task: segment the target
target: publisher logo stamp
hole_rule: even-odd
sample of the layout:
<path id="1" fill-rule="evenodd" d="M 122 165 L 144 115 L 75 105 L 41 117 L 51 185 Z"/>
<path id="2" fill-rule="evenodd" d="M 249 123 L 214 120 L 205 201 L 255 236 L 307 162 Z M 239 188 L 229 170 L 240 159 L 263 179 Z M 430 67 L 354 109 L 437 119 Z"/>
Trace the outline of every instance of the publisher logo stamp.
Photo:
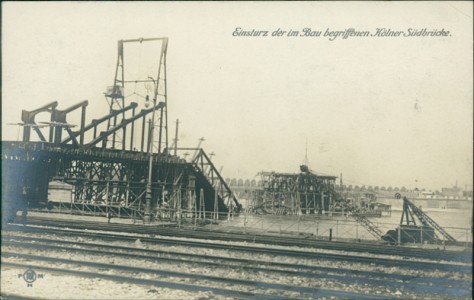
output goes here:
<path id="1" fill-rule="evenodd" d="M 38 279 L 42 279 L 44 276 L 44 274 L 37 274 L 32 268 L 28 268 L 24 273 L 20 274 L 18 274 L 18 278 L 21 278 L 21 276 L 26 283 L 27 283 L 27 287 L 33 287 L 33 283 Z"/>

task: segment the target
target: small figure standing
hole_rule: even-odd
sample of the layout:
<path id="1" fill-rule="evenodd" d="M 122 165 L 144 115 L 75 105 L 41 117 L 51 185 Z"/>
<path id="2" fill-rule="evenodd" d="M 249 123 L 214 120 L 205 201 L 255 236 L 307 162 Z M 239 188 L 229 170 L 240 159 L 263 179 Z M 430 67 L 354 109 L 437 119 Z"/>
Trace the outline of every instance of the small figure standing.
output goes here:
<path id="1" fill-rule="evenodd" d="M 108 220 L 108 223 L 110 223 L 112 216 L 113 215 L 109 212 L 107 212 L 106 216 Z"/>

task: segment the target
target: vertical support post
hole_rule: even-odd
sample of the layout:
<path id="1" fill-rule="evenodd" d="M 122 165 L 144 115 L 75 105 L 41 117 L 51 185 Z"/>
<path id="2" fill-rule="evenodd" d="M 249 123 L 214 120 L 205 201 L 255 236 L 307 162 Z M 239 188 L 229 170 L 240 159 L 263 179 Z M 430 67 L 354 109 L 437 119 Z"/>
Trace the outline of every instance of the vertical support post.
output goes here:
<path id="1" fill-rule="evenodd" d="M 178 192 L 178 228 L 180 228 L 182 215 L 182 200 L 181 189 L 179 188 L 177 192 Z"/>
<path id="2" fill-rule="evenodd" d="M 30 138 L 30 134 L 31 128 L 30 126 L 23 126 L 23 142 L 28 142 Z"/>
<path id="3" fill-rule="evenodd" d="M 80 137 L 80 145 L 82 146 L 84 142 L 84 131 L 83 131 L 85 124 L 86 110 L 86 106 L 82 106 L 81 114 L 81 118 L 80 131 L 81 132 Z"/>
<path id="4" fill-rule="evenodd" d="M 147 153 L 151 153 L 153 148 L 151 141 L 152 139 L 153 131 L 152 122 L 150 119 L 148 122 L 148 128 L 147 145 Z"/>
<path id="5" fill-rule="evenodd" d="M 165 105 L 166 106 L 162 109 L 165 109 L 165 148 L 168 149 L 168 121 L 167 106 L 168 108 L 167 101 L 167 74 L 166 61 L 167 45 L 168 41 L 166 38 L 163 43 L 163 60 L 164 82 Z"/>
<path id="6" fill-rule="evenodd" d="M 73 194 L 74 194 L 72 191 L 70 199 L 70 213 L 72 216 L 73 212 Z M 75 190 L 75 188 L 73 185 L 73 189 Z"/>
<path id="7" fill-rule="evenodd" d="M 227 218 L 229 222 L 230 220 L 232 208 L 232 195 L 231 193 L 229 200 L 228 210 L 228 214 Z"/>
<path id="8" fill-rule="evenodd" d="M 158 152 L 160 155 L 161 151 L 162 135 L 163 118 L 163 108 L 164 110 L 163 106 L 160 110 L 160 123 L 159 128 L 160 128 L 159 132 L 158 147 Z"/>
<path id="9" fill-rule="evenodd" d="M 106 195 L 105 202 L 107 206 L 109 203 L 109 182 L 110 182 L 108 178 L 106 178 L 107 182 L 106 183 L 106 193 L 105 197 Z"/>
<path id="10" fill-rule="evenodd" d="M 247 197 L 246 202 L 246 207 L 244 213 L 245 211 L 244 220 L 244 231 L 245 235 L 246 233 L 247 217 L 249 209 L 249 200 Z"/>
<path id="11" fill-rule="evenodd" d="M 217 221 L 218 219 L 218 189 L 217 184 L 214 190 L 214 206 L 213 219 Z"/>
<path id="12" fill-rule="evenodd" d="M 54 126 L 50 126 L 49 131 L 49 143 L 53 143 L 54 139 L 53 140 L 54 135 L 54 131 L 55 127 Z M 53 122 L 55 121 L 55 116 L 56 112 L 53 108 L 53 110 L 50 117 L 50 121 Z"/>
<path id="13" fill-rule="evenodd" d="M 199 219 L 201 219 L 201 214 L 203 210 L 204 198 L 204 191 L 201 187 L 200 191 L 199 204 L 199 215 L 198 213 Z"/>
<path id="14" fill-rule="evenodd" d="M 325 204 L 325 200 L 324 197 L 325 199 L 324 193 L 325 192 L 321 191 L 321 199 L 322 211 L 323 209 L 324 213 L 328 213 L 327 212 Z"/>
<path id="15" fill-rule="evenodd" d="M 60 144 L 62 136 L 62 133 L 63 127 L 59 125 L 57 126 L 55 126 L 54 137 L 54 144 L 56 145 Z"/>
<path id="16" fill-rule="evenodd" d="M 127 186 L 125 200 L 125 207 L 129 208 L 128 207 L 129 203 L 130 187 L 130 181 L 127 181 Z"/>
<path id="17" fill-rule="evenodd" d="M 142 119 L 142 126 L 141 143 L 141 152 L 145 151 L 144 150 L 144 145 L 145 129 L 145 125 L 146 121 L 145 118 L 145 114 Z"/>
<path id="18" fill-rule="evenodd" d="M 123 43 L 122 41 L 120 45 L 121 49 L 120 50 L 121 54 L 120 56 L 122 64 L 121 72 L 122 84 L 122 90 L 125 91 L 125 83 L 124 78 L 125 80 L 124 69 L 124 52 Z M 125 97 L 126 96 L 122 95 L 122 107 L 125 107 Z M 125 112 L 123 112 L 122 115 L 122 120 L 125 119 Z"/>
<path id="19" fill-rule="evenodd" d="M 123 129 L 122 145 L 122 150 L 125 151 L 126 145 L 126 126 L 124 126 Z"/>
<path id="20" fill-rule="evenodd" d="M 158 143 L 158 153 L 161 153 L 162 134 L 163 126 L 163 112 L 166 108 L 165 115 L 166 120 L 165 123 L 165 131 L 166 129 L 165 136 L 166 138 L 165 147 L 168 148 L 168 141 L 167 118 L 167 91 L 166 68 L 166 58 L 168 39 L 166 38 L 162 40 L 162 44 L 159 64 L 156 84 L 155 87 L 155 100 L 158 93 L 161 69 L 163 65 L 164 81 L 164 107 L 161 107 L 160 112 L 159 140 Z"/>
<path id="21" fill-rule="evenodd" d="M 130 146 L 129 150 L 133 151 L 134 149 L 134 128 L 135 122 L 132 122 L 131 127 L 131 133 L 130 142 Z M 135 115 L 135 107 L 133 107 L 132 112 L 132 117 L 136 116 Z M 125 144 L 125 140 L 124 138 L 124 142 Z"/>
<path id="22" fill-rule="evenodd" d="M 329 216 L 332 216 L 333 205 L 332 202 L 332 193 L 329 193 L 329 209 L 328 207 L 329 211 Z"/>
<path id="23" fill-rule="evenodd" d="M 197 201 L 196 197 L 193 197 L 194 207 L 194 228 L 196 228 L 197 212 Z"/>
<path id="24" fill-rule="evenodd" d="M 301 210 L 301 192 L 298 192 L 297 195 L 296 209 L 296 213 L 299 215 L 301 215 L 302 211 Z"/>
<path id="25" fill-rule="evenodd" d="M 115 149 L 116 135 L 115 131 L 112 136 L 112 149 Z M 115 127 L 117 123 L 117 115 L 115 115 L 113 119 L 113 127 Z M 110 130 L 110 128 L 107 129 Z"/>
<path id="26" fill-rule="evenodd" d="M 297 190 L 296 194 L 293 194 L 291 198 L 292 200 L 291 206 L 292 208 L 292 214 L 297 214 L 296 203 L 299 196 L 299 192 Z"/>
<path id="27" fill-rule="evenodd" d="M 306 191 L 305 196 L 305 214 L 309 214 L 308 205 L 308 195 Z"/>
<path id="28" fill-rule="evenodd" d="M 177 119 L 176 121 L 175 138 L 174 149 L 174 153 L 175 157 L 177 155 L 178 141 L 178 133 L 179 123 L 179 119 Z"/>
<path id="29" fill-rule="evenodd" d="M 234 215 L 233 207 L 234 203 L 233 201 L 234 197 L 233 192 L 232 191 L 230 194 L 230 215 L 232 220 Z"/>
<path id="30" fill-rule="evenodd" d="M 188 217 L 192 218 L 195 214 L 196 213 L 195 206 L 195 194 L 194 196 L 195 188 L 195 176 L 190 174 L 188 177 L 188 184 L 187 188 L 188 194 L 187 200 L 188 199 L 187 207 L 188 209 Z"/>

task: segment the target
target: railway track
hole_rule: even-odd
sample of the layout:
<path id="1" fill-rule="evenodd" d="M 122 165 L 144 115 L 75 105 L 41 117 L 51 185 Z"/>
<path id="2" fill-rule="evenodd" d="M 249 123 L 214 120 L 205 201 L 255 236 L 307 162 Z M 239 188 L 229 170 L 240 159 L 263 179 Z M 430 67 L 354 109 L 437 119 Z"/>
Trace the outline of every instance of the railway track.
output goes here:
<path id="1" fill-rule="evenodd" d="M 177 283 L 169 281 L 150 279 L 135 278 L 129 275 L 127 276 L 113 275 L 96 272 L 92 272 L 73 270 L 66 268 L 58 268 L 48 267 L 41 265 L 34 265 L 29 262 L 27 263 L 16 263 L 2 262 L 3 266 L 21 268 L 19 269 L 33 268 L 36 270 L 45 271 L 54 274 L 69 275 L 90 278 L 98 278 L 126 283 L 129 283 L 148 286 L 154 286 L 167 288 L 184 290 L 194 292 L 200 291 L 209 292 L 220 295 L 234 297 L 242 299 L 252 298 L 257 299 L 291 299 L 291 298 L 270 294 L 269 295 L 256 293 L 237 291 L 230 289 L 216 288 L 190 284 Z M 131 268 L 124 266 L 121 268 L 115 265 L 95 264 L 96 267 L 114 268 L 115 270 L 128 271 L 134 270 L 138 271 L 138 268 Z M 70 261 L 70 263 L 85 265 L 84 262 Z M 43 259 L 37 258 L 38 261 L 44 261 Z M 30 260 L 34 260 L 36 258 L 30 258 Z"/>
<path id="2" fill-rule="evenodd" d="M 40 233 L 59 234 L 81 237 L 114 241 L 134 242 L 138 238 L 143 242 L 154 244 L 187 246 L 194 248 L 198 247 L 216 249 L 237 251 L 270 255 L 279 255 L 295 257 L 337 261 L 344 261 L 350 263 L 358 263 L 375 264 L 387 267 L 397 267 L 410 269 L 415 268 L 419 270 L 435 271 L 458 272 L 464 274 L 470 274 L 472 270 L 471 265 L 463 264 L 458 264 L 442 263 L 438 261 L 423 261 L 365 256 L 356 255 L 327 253 L 290 249 L 283 249 L 261 246 L 255 246 L 232 244 L 227 244 L 206 241 L 202 241 L 155 237 L 128 235 L 106 232 L 93 232 L 75 231 L 67 229 L 55 228 L 20 226 L 15 229 L 20 230 Z"/>
<path id="3" fill-rule="evenodd" d="M 138 249 L 130 247 L 81 242 L 63 241 L 48 239 L 7 235 L 3 237 L 3 245 L 44 250 L 63 251 L 97 255 L 114 255 L 129 258 L 136 258 L 181 264 L 195 264 L 206 267 L 231 268 L 239 268 L 245 271 L 275 273 L 292 276 L 297 276 L 309 278 L 323 278 L 345 282 L 356 282 L 360 284 L 374 284 L 382 286 L 403 287 L 419 292 L 429 293 L 434 291 L 449 295 L 458 295 L 460 290 L 469 290 L 470 282 L 463 280 L 452 280 L 445 278 L 419 278 L 415 276 L 369 271 L 350 270 L 337 268 L 308 265 L 292 264 L 251 259 L 243 259 L 220 256 L 192 254 L 180 252 L 145 249 Z M 5 256 L 15 255 L 6 251 Z"/>
<path id="4" fill-rule="evenodd" d="M 356 284 L 402 289 L 417 294 L 440 294 L 450 297 L 466 297 L 470 295 L 469 281 L 463 280 L 451 280 L 436 278 L 425 278 L 421 280 L 413 276 L 379 272 L 357 271 L 306 265 L 298 265 L 275 262 L 183 253 L 168 251 L 160 251 L 94 243 L 76 242 L 53 239 L 7 235 L 3 235 L 3 245 L 23 249 L 43 250 L 46 254 L 55 251 L 62 253 L 70 253 L 75 252 L 95 257 L 100 256 L 121 256 L 125 258 L 159 262 L 167 261 L 176 265 L 183 264 L 196 264 L 207 267 L 211 266 L 218 268 L 241 269 L 246 272 L 254 272 L 277 273 L 285 275 L 319 279 L 333 280 L 345 284 Z M 29 260 L 28 266 L 54 273 L 68 274 L 76 276 L 89 276 L 106 279 L 145 285 L 153 285 L 177 289 L 206 291 L 225 296 L 241 298 L 282 299 L 274 290 L 296 292 L 299 297 L 310 298 L 326 296 L 334 296 L 339 298 L 390 299 L 385 296 L 345 292 L 323 289 L 319 287 L 309 287 L 250 280 L 186 273 L 149 268 L 100 263 L 82 260 L 76 260 L 28 254 L 8 250 L 2 252 L 2 258 L 17 258 Z M 222 283 L 234 286 L 243 286 L 259 289 L 260 293 L 237 292 L 232 289 L 218 288 L 195 284 L 190 286 L 161 280 L 141 279 L 126 280 L 127 276 L 104 274 L 94 272 L 72 271 L 70 267 L 54 268 L 31 264 L 32 261 L 46 263 L 58 263 L 69 265 L 101 269 L 144 274 L 150 274 L 165 277 L 185 278 L 200 281 Z M 18 263 L 6 262 L 6 266 L 19 267 Z M 163 257 L 164 253 L 170 257 Z"/>
<path id="5" fill-rule="evenodd" d="M 407 247 L 393 246 L 381 243 L 358 243 L 334 242 L 319 240 L 307 235 L 299 238 L 277 236 L 262 235 L 246 233 L 230 233 L 199 229 L 195 230 L 189 229 L 172 228 L 168 226 L 159 226 L 131 225 L 115 223 L 96 222 L 86 221 L 79 221 L 51 219 L 39 217 L 31 217 L 28 221 L 29 224 L 58 227 L 64 227 L 83 230 L 88 229 L 133 233 L 151 234 L 165 236 L 204 239 L 220 241 L 230 241 L 249 242 L 273 245 L 288 246 L 294 246 L 308 248 L 314 248 L 366 253 L 388 255 L 392 255 L 417 258 L 426 258 L 436 260 L 467 262 L 472 262 L 472 251 L 451 251 L 432 249 L 424 249 Z"/>
<path id="6" fill-rule="evenodd" d="M 449 298 L 469 297 L 472 291 L 470 283 L 471 270 L 470 261 L 463 252 L 438 251 L 429 251 L 421 255 L 426 249 L 416 249 L 378 245 L 356 244 L 355 251 L 349 251 L 349 244 L 297 238 L 236 234 L 203 230 L 183 230 L 175 228 L 96 222 L 81 222 L 66 220 L 51 220 L 39 218 L 30 218 L 29 222 L 31 226 L 9 225 L 9 229 L 39 234 L 50 234 L 61 239 L 64 236 L 104 241 L 132 243 L 139 239 L 143 244 L 185 247 L 189 249 L 213 249 L 220 251 L 247 253 L 250 258 L 254 255 L 266 255 L 276 257 L 288 257 L 347 264 L 347 269 L 314 264 L 297 265 L 275 261 L 267 261 L 219 256 L 148 249 L 134 249 L 125 246 L 109 245 L 33 237 L 22 237 L 12 234 L 3 235 L 3 244 L 36 251 L 53 251 L 75 253 L 82 255 L 122 257 L 177 265 L 196 265 L 202 268 L 227 268 L 231 270 L 238 269 L 247 272 L 299 278 L 316 281 L 323 280 L 345 285 L 357 284 L 378 288 L 382 287 L 400 290 L 417 295 L 442 295 Z M 166 276 L 208 282 L 213 282 L 235 286 L 239 284 L 249 289 L 255 289 L 256 283 L 260 290 L 245 294 L 231 293 L 229 289 L 195 283 L 189 287 L 177 285 L 173 282 L 158 280 L 154 285 L 190 291 L 194 289 L 201 291 L 206 291 L 227 297 L 242 298 L 278 299 L 283 291 L 291 291 L 304 298 L 315 298 L 327 295 L 351 299 L 357 298 L 372 299 L 394 298 L 393 296 L 343 292 L 339 289 L 327 290 L 319 287 L 253 281 L 198 274 L 187 274 L 154 268 L 153 276 Z M 409 275 L 370 270 L 358 270 L 358 265 L 375 266 L 389 269 L 394 267 L 408 271 L 412 270 L 436 273 L 440 272 L 461 274 L 461 278 L 438 278 L 428 275 L 422 277 Z M 78 265 L 82 262 L 14 252 L 4 252 L 3 258 L 17 257 L 34 261 Z M 98 269 L 112 269 L 118 272 L 126 272 L 127 266 L 114 268 L 106 265 L 97 265 L 86 261 L 81 264 Z M 149 269 L 127 269 L 134 272 L 149 273 Z M 318 248 L 338 251 L 314 252 Z M 112 280 L 133 283 L 118 277 Z M 60 270 L 50 270 L 57 273 L 64 272 Z M 149 284 L 145 281 L 137 284 Z M 285 294 L 286 299 L 293 298 Z M 249 245 L 241 242 L 254 243 Z"/>

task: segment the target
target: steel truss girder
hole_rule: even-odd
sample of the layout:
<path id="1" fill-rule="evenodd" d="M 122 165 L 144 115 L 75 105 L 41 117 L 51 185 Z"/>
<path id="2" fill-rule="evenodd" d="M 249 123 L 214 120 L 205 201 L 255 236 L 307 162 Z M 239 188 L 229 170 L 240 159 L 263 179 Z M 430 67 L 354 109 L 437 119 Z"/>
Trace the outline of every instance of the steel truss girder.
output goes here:
<path id="1" fill-rule="evenodd" d="M 225 181 L 209 157 L 202 148 L 173 148 L 174 151 L 194 151 L 196 153 L 191 162 L 196 172 L 197 177 L 201 179 L 204 182 L 208 182 L 207 186 L 211 193 L 211 198 L 209 195 L 205 195 L 206 199 L 206 211 L 212 211 L 214 206 L 212 204 L 216 192 L 218 196 L 219 204 L 218 211 L 223 212 L 230 210 L 238 213 L 241 209 L 241 205 L 236 196 Z"/>
<path id="2" fill-rule="evenodd" d="M 142 160 L 138 161 L 128 160 L 118 160 L 112 161 L 95 158 L 63 157 L 59 159 L 51 172 L 55 178 L 74 186 L 75 201 L 92 203 L 99 202 L 106 204 L 126 206 L 136 204 L 142 199 L 146 188 L 147 162 Z M 152 190 L 153 202 L 156 204 L 163 202 L 165 191 L 169 193 L 177 187 L 187 189 L 187 183 L 183 180 L 176 180 L 177 177 L 186 178 L 182 174 L 188 168 L 186 164 L 180 163 L 167 163 L 156 161 L 153 168 L 152 185 Z"/>
<path id="3" fill-rule="evenodd" d="M 21 118 L 24 124 L 27 125 L 34 125 L 36 124 L 35 119 L 36 115 L 42 112 L 47 112 L 52 113 L 57 106 L 59 102 L 55 101 L 54 101 L 39 108 L 31 111 L 22 110 L 22 113 Z M 28 142 L 30 141 L 30 137 L 31 127 L 29 126 L 24 126 L 23 133 L 23 142 Z M 41 140 L 41 141 L 46 142 L 46 140 L 43 135 L 39 128 L 35 127 L 33 127 L 34 129 L 37 133 Z"/>
<path id="4" fill-rule="evenodd" d="M 86 108 L 88 104 L 87 99 L 63 110 L 52 110 L 51 121 L 55 122 L 67 124 L 66 118 L 67 114 L 81 107 L 81 122 L 79 132 L 83 130 L 85 124 L 85 120 Z M 75 135 L 68 126 L 63 127 L 61 126 L 51 126 L 50 131 L 50 138 L 49 142 L 54 142 L 54 144 L 60 144 L 62 136 L 62 129 L 64 128 L 68 133 L 73 142 L 76 146 L 83 144 L 84 140 L 84 136 L 82 133 L 80 136 L 80 141 L 78 142 Z"/>
<path id="5" fill-rule="evenodd" d="M 72 133 L 72 135 L 65 139 L 61 141 L 61 144 L 66 144 L 70 142 L 75 138 L 78 136 L 82 136 L 90 130 L 92 129 L 96 131 L 98 126 L 104 122 L 107 121 L 120 114 L 122 114 L 131 109 L 137 108 L 138 104 L 134 102 L 133 102 L 129 105 L 119 110 L 114 110 L 110 113 L 98 119 L 94 119 L 91 123 L 85 126 L 80 130 Z"/>
<path id="6" fill-rule="evenodd" d="M 85 109 L 88 104 L 87 100 L 81 102 L 63 110 L 57 110 L 58 102 L 56 101 L 50 103 L 37 109 L 30 111 L 22 110 L 22 121 L 27 125 L 36 125 L 35 119 L 36 115 L 42 112 L 47 112 L 51 114 L 50 119 L 52 123 L 50 124 L 49 139 L 49 143 L 59 144 L 61 139 L 63 128 L 69 133 L 69 139 L 72 140 L 75 145 L 82 145 L 84 136 L 80 134 L 80 142 L 77 141 L 76 137 L 69 127 L 66 120 L 67 114 L 79 108 L 82 108 L 80 132 L 83 129 L 85 121 Z M 46 142 L 45 138 L 38 126 L 24 126 L 23 141 L 28 143 L 30 140 L 30 128 L 33 127 L 42 142 Z"/>
<path id="7" fill-rule="evenodd" d="M 26 176 L 22 170 L 26 170 L 32 177 L 29 184 L 35 192 L 29 199 L 36 204 L 47 202 L 48 182 L 53 181 L 62 181 L 72 186 L 73 199 L 64 199 L 72 204 L 99 205 L 108 205 L 131 208 L 141 210 L 144 202 L 146 186 L 148 155 L 138 152 L 111 150 L 103 150 L 96 148 L 85 150 L 76 148 L 72 145 L 65 145 L 61 147 L 56 147 L 49 143 L 33 142 L 26 143 L 20 142 L 2 142 L 2 163 L 9 166 L 2 175 L 6 178 L 13 177 L 7 184 L 12 188 L 6 189 L 2 199 L 12 199 L 21 194 L 21 185 L 13 182 L 20 181 Z M 210 212 L 215 204 L 214 194 L 219 192 L 218 213 L 228 213 L 230 208 L 235 212 L 240 206 L 232 192 L 211 163 L 204 152 L 199 155 L 194 163 L 188 163 L 184 160 L 177 157 L 164 154 L 153 154 L 152 192 L 152 206 L 154 210 L 161 208 L 177 208 L 193 211 L 197 203 L 203 200 L 206 211 Z M 15 167 L 15 161 L 19 162 L 24 166 L 20 169 Z M 13 174 L 13 169 L 19 169 L 17 176 Z M 208 178 L 205 174 L 213 176 Z M 176 215 L 176 211 L 170 214 Z"/>
<path id="8" fill-rule="evenodd" d="M 148 109 L 142 110 L 139 114 L 135 115 L 130 118 L 126 119 L 122 119 L 121 123 L 108 130 L 104 132 L 101 132 L 101 134 L 90 142 L 85 146 L 85 149 L 89 149 L 93 147 L 99 143 L 100 142 L 106 142 L 108 137 L 113 134 L 117 131 L 121 129 L 124 129 L 127 125 L 132 123 L 136 120 L 141 118 L 154 110 L 153 108 Z M 155 107 L 155 109 L 163 109 L 165 105 L 165 103 L 163 102 L 159 102 Z"/>

